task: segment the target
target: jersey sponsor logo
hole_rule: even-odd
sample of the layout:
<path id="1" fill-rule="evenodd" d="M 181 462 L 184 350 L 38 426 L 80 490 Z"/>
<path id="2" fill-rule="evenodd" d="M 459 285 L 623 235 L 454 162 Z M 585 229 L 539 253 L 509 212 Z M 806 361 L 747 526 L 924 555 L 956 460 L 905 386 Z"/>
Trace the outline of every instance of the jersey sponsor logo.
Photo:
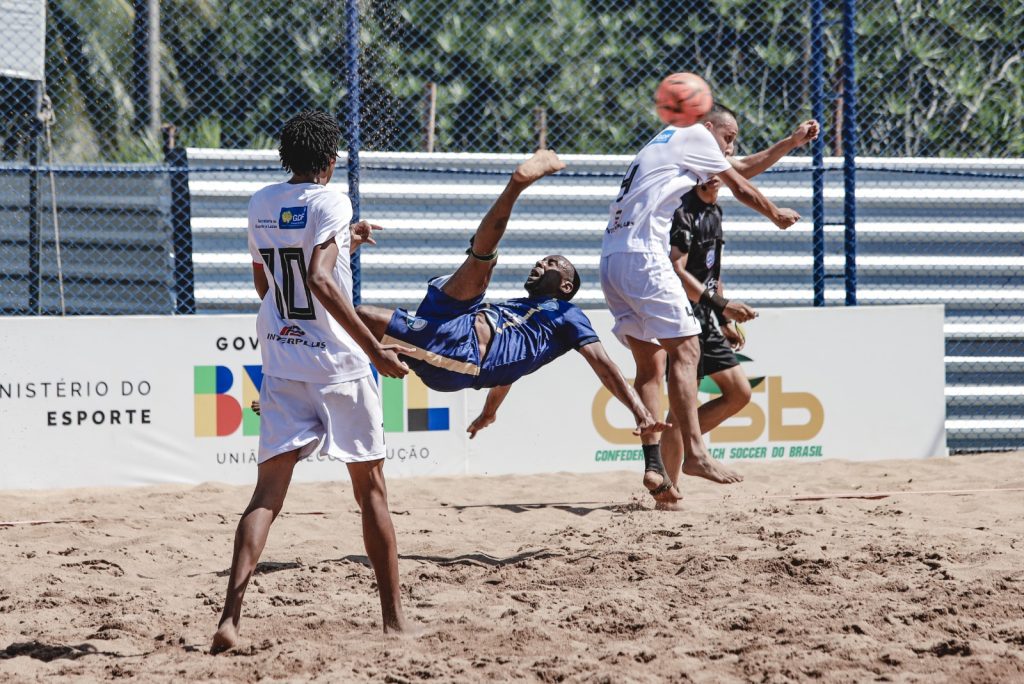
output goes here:
<path id="1" fill-rule="evenodd" d="M 711 268 L 715 262 L 716 256 L 715 252 L 708 252 L 705 259 L 707 268 Z"/>
<path id="2" fill-rule="evenodd" d="M 407 315 L 405 323 L 410 330 L 415 331 L 423 330 L 427 324 L 427 320 L 410 315 Z"/>
<path id="3" fill-rule="evenodd" d="M 272 229 L 277 227 L 276 223 L 273 219 L 263 218 L 256 218 L 254 224 L 256 229 Z"/>
<path id="4" fill-rule="evenodd" d="M 676 131 L 673 129 L 665 129 L 652 139 L 647 145 L 664 144 L 669 143 L 669 141 Z"/>
<path id="5" fill-rule="evenodd" d="M 302 206 L 300 207 L 290 207 L 282 208 L 279 216 L 278 227 L 281 229 L 304 229 L 307 224 L 307 216 L 308 214 L 307 207 Z"/>
<path id="6" fill-rule="evenodd" d="M 615 213 L 612 219 L 606 228 L 606 233 L 610 234 L 622 229 L 630 229 L 634 226 L 634 221 L 622 221 L 622 210 L 618 209 Z"/>
<path id="7" fill-rule="evenodd" d="M 306 332 L 298 326 L 292 325 L 290 326 L 284 326 L 279 333 L 268 332 L 266 336 L 267 341 L 293 346 L 298 345 L 316 350 L 326 350 L 327 346 L 326 342 L 320 340 L 310 339 L 305 339 Z"/>

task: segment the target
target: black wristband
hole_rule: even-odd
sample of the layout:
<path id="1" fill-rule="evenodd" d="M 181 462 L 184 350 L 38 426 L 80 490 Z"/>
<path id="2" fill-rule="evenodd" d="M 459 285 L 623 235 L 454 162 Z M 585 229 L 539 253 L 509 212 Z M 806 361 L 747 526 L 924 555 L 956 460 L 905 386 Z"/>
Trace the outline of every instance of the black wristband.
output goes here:
<path id="1" fill-rule="evenodd" d="M 716 293 L 712 292 L 709 288 L 701 294 L 700 301 L 711 308 L 714 311 L 716 315 L 721 315 L 730 301 Z"/>
<path id="2" fill-rule="evenodd" d="M 497 256 L 497 250 L 487 255 L 479 255 L 473 251 L 473 246 L 474 240 L 471 236 L 470 243 L 470 247 L 466 250 L 466 254 L 480 261 L 484 261 L 485 262 L 494 260 Z"/>

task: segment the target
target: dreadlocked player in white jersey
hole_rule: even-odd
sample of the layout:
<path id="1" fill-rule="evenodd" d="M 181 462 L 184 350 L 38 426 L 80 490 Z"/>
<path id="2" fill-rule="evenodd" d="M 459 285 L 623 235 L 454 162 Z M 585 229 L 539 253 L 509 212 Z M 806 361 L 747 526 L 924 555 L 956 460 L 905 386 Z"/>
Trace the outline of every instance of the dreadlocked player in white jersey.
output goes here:
<path id="1" fill-rule="evenodd" d="M 396 540 L 389 512 L 382 466 L 385 453 L 381 399 L 369 362 L 386 377 L 404 377 L 409 368 L 397 358 L 396 351 L 409 352 L 403 347 L 382 345 L 358 318 L 351 302 L 350 235 L 351 206 L 346 196 L 327 186 L 335 167 L 340 130 L 335 118 L 323 112 L 305 111 L 289 120 L 283 128 L 279 150 L 283 168 L 292 172 L 292 179 L 259 190 L 250 201 L 248 232 L 255 288 L 262 300 L 257 323 L 263 361 L 258 478 L 251 501 L 238 524 L 225 604 L 210 652 L 216 653 L 236 646 L 242 599 L 274 520 L 281 509 L 297 461 L 317 451 L 346 464 L 363 520 L 364 544 L 377 580 L 385 632 L 406 630 L 400 602 Z M 361 223 L 351 228 L 359 242 L 372 242 L 372 225 Z"/>
<path id="2" fill-rule="evenodd" d="M 620 193 L 610 207 L 610 215 L 604 236 L 600 269 L 602 289 L 615 321 L 613 332 L 631 350 L 636 364 L 635 386 L 645 405 L 656 416 L 660 409 L 660 381 L 669 359 L 668 392 L 670 408 L 681 434 L 684 448 L 683 472 L 722 483 L 738 482 L 743 478 L 711 459 L 703 442 L 697 414 L 697 365 L 700 359 L 699 334 L 701 329 L 669 258 L 669 237 L 672 215 L 683 194 L 696 185 L 718 176 L 739 201 L 764 215 L 782 229 L 800 220 L 795 210 L 778 208 L 746 180 L 747 174 L 735 168 L 725 157 L 726 150 L 705 126 L 699 124 L 684 128 L 668 127 L 655 136 L 633 159 L 622 182 Z M 659 449 L 660 435 L 642 436 L 645 464 L 644 483 L 661 505 L 671 506 L 681 498 L 662 465 Z"/>

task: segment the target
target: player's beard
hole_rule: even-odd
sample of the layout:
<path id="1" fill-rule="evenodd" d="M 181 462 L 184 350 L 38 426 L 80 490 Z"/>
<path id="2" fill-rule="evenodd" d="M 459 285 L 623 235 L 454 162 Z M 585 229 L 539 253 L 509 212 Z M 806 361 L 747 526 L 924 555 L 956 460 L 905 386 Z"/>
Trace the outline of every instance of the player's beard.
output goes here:
<path id="1" fill-rule="evenodd" d="M 547 296 L 556 296 L 559 290 L 562 280 L 561 274 L 555 269 L 549 269 L 532 281 L 528 278 L 524 286 L 530 296 L 536 298 Z"/>

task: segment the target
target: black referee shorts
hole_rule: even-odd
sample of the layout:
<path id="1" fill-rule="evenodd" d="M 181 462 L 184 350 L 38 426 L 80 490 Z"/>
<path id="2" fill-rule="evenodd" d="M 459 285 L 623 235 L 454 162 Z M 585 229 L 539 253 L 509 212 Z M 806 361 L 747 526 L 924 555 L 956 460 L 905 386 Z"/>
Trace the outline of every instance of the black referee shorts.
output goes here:
<path id="1" fill-rule="evenodd" d="M 698 367 L 698 378 L 702 378 L 708 375 L 712 375 L 739 365 L 738 360 L 728 341 L 712 321 L 702 322 L 703 329 L 700 336 L 701 352 L 701 358 Z"/>
<path id="2" fill-rule="evenodd" d="M 698 380 L 739 365 L 738 360 L 728 341 L 721 332 L 715 320 L 713 312 L 702 304 L 690 302 L 694 313 L 701 324 L 702 330 L 699 339 L 701 354 L 697 369 Z M 666 379 L 668 370 L 666 368 Z"/>

